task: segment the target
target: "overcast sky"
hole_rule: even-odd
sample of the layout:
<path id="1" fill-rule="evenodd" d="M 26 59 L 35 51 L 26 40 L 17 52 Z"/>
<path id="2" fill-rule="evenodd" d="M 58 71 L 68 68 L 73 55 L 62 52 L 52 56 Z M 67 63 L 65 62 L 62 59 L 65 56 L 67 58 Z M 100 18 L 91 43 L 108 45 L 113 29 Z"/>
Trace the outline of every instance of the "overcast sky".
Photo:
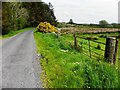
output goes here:
<path id="1" fill-rule="evenodd" d="M 42 1 L 47 3 L 51 2 L 54 7 L 54 9 L 55 15 L 58 20 L 58 21 L 63 22 L 68 22 L 70 18 L 73 19 L 74 22 L 79 23 L 97 23 L 101 20 L 105 20 L 104 19 L 108 21 L 109 23 L 113 23 L 113 22 L 117 23 L 118 21 L 118 1 L 120 0 L 42 0 Z"/>

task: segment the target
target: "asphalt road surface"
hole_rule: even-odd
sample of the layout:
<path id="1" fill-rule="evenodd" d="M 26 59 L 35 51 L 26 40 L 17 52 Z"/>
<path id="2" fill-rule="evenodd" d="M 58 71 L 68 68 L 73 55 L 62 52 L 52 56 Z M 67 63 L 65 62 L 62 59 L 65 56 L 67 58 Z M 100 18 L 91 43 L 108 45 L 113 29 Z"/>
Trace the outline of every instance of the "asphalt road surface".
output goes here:
<path id="1" fill-rule="evenodd" d="M 40 80 L 40 75 L 41 71 L 39 61 L 40 60 L 36 59 L 37 56 L 36 51 L 36 47 L 33 34 L 33 30 L 29 30 L 12 37 L 8 39 L 3 40 L 2 47 L 2 88 L 42 88 L 42 84 Z"/>

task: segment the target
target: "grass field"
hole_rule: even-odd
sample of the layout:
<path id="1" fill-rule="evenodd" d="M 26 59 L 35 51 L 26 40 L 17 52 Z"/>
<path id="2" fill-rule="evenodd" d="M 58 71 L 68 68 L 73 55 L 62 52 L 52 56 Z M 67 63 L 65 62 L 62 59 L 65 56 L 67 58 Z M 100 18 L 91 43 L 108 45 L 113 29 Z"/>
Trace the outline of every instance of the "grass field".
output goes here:
<path id="1" fill-rule="evenodd" d="M 42 79 L 44 87 L 51 88 L 114 88 L 118 87 L 118 71 L 115 66 L 102 61 L 103 60 L 98 61 L 90 58 L 85 55 L 84 55 L 78 51 L 75 50 L 69 46 L 73 44 L 73 37 L 70 35 L 61 36 L 60 38 L 57 38 L 55 34 L 49 33 L 45 33 L 35 32 L 34 35 L 36 42 L 38 53 L 40 53 L 42 57 L 40 60 L 40 62 L 42 66 Z"/>

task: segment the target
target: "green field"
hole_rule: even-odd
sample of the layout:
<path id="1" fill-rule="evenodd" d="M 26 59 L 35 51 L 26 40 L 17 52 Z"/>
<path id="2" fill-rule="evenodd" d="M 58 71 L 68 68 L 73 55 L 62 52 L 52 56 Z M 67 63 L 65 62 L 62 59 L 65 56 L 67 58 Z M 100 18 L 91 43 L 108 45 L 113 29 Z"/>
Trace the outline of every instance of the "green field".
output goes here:
<path id="1" fill-rule="evenodd" d="M 60 36 L 58 39 L 55 34 L 51 33 L 45 33 L 35 32 L 34 35 L 37 47 L 38 54 L 39 53 L 40 53 L 42 57 L 40 60 L 40 62 L 42 66 L 42 75 L 43 86 L 47 88 L 117 88 L 118 86 L 118 70 L 115 65 L 111 65 L 107 63 L 102 60 L 97 61 L 96 59 L 93 59 L 85 55 L 81 52 L 72 48 L 73 46 L 73 36 L 69 34 Z M 99 39 L 102 41 L 103 41 L 103 39 Z"/>

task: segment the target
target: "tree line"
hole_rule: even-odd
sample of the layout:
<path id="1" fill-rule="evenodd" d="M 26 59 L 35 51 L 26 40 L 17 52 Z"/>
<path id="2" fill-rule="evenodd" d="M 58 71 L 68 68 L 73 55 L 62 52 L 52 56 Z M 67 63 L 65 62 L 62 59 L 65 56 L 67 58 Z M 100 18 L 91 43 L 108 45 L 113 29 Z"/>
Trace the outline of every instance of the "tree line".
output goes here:
<path id="1" fill-rule="evenodd" d="M 73 22 L 73 18 L 72 20 L 71 18 L 67 24 L 73 24 L 77 25 L 90 26 L 101 28 L 120 28 L 120 24 L 118 23 L 112 23 L 110 24 L 111 23 L 107 23 L 109 22 L 105 20 L 101 20 L 100 19 L 99 24 L 91 24 L 93 23 L 89 24 L 78 24 Z"/>
<path id="2" fill-rule="evenodd" d="M 56 26 L 57 25 L 57 21 L 55 16 L 54 13 L 54 9 L 51 3 L 47 4 L 41 1 L 42 2 L 2 2 L 2 34 L 6 34 L 12 31 L 14 31 L 27 27 L 36 27 L 40 22 L 44 22 L 46 21 Z"/>

